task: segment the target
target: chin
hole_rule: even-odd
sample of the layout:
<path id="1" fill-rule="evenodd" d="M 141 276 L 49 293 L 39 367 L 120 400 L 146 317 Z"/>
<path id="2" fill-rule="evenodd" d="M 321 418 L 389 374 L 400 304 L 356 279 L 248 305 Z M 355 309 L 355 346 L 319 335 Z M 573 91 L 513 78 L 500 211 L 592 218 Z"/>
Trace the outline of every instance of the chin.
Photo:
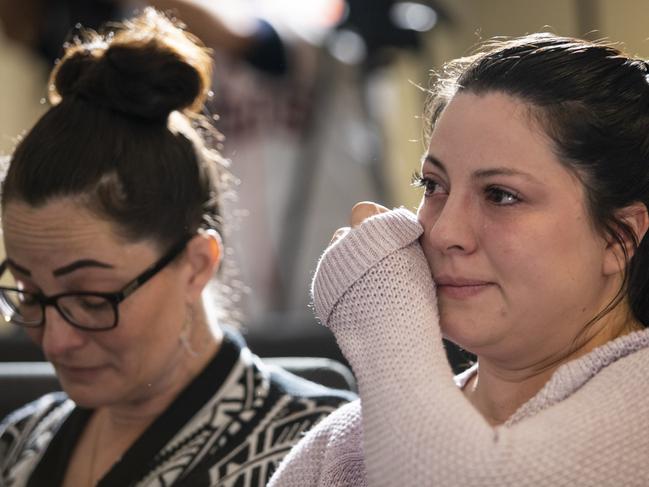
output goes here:
<path id="1" fill-rule="evenodd" d="M 443 338 L 453 343 L 462 349 L 473 354 L 477 354 L 476 350 L 478 350 L 489 341 L 489 337 L 483 335 L 485 327 L 474 326 L 471 321 L 459 321 L 447 320 L 440 318 L 440 326 Z"/>
<path id="2" fill-rule="evenodd" d="M 74 403 L 81 408 L 94 409 L 106 405 L 107 401 L 100 395 L 95 392 L 93 393 L 89 391 L 79 391 L 74 388 L 65 388 L 64 386 L 63 390 Z"/>
<path id="3" fill-rule="evenodd" d="M 79 406 L 84 408 L 93 409 L 108 404 L 112 399 L 111 388 L 106 384 L 98 382 L 92 384 L 84 383 L 79 383 L 67 380 L 65 377 L 59 377 L 62 390 L 67 394 L 69 398 Z"/>

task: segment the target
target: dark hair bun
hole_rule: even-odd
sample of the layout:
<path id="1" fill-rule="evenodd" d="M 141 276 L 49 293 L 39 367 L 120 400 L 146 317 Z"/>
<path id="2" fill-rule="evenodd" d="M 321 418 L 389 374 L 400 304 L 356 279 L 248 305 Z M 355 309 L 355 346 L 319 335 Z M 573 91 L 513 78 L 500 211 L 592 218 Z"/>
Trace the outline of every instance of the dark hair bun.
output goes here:
<path id="1" fill-rule="evenodd" d="M 71 95 L 75 95 L 93 103 L 130 116 L 151 120 L 165 120 L 171 111 L 178 110 L 200 111 L 208 92 L 211 79 L 211 58 L 207 49 L 196 39 L 170 20 L 153 9 L 147 7 L 142 15 L 121 25 L 118 29 L 101 36 L 93 32 L 85 32 L 83 41 L 79 40 L 67 48 L 64 56 L 53 72 L 50 85 L 50 100 L 55 104 Z"/>

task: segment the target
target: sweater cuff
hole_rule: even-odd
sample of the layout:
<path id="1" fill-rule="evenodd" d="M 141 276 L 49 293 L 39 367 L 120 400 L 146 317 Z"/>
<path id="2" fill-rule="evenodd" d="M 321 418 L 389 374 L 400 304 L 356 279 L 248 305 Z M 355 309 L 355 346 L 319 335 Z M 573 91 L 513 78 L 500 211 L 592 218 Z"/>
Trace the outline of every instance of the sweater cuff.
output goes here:
<path id="1" fill-rule="evenodd" d="M 326 250 L 318 262 L 312 286 L 312 294 L 316 314 L 325 326 L 328 322 L 329 316 L 338 301 L 347 290 L 360 278 L 375 265 L 389 255 L 417 240 L 423 234 L 423 229 L 412 212 L 402 207 L 391 211 L 373 216 L 364 221 L 359 227 L 353 229 Z"/>

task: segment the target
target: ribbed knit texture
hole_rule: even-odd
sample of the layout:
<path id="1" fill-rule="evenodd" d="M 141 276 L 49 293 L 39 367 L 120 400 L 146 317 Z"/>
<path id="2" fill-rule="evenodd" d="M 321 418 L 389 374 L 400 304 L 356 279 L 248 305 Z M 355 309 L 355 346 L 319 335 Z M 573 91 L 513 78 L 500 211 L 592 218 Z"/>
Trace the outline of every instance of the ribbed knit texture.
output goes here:
<path id="1" fill-rule="evenodd" d="M 339 344 L 357 375 L 362 406 L 355 402 L 337 411 L 304 438 L 303 442 L 288 456 L 269 484 L 274 487 L 343 486 L 544 486 L 649 486 L 649 330 L 626 335 L 558 368 L 543 389 L 501 426 L 491 427 L 469 403 L 454 382 L 441 342 L 433 283 L 425 258 L 416 238 L 423 232 L 414 215 L 402 209 L 371 218 L 327 250 L 318 266 L 313 289 L 316 311 L 323 321 L 335 334 Z"/>

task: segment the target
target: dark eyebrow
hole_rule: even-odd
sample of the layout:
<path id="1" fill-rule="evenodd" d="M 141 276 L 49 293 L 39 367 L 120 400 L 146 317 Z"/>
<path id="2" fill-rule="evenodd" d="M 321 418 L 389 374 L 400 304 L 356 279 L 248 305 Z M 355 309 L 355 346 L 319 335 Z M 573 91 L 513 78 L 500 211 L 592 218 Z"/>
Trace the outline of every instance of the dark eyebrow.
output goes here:
<path id="1" fill-rule="evenodd" d="M 96 267 L 113 269 L 112 265 L 91 259 L 82 259 L 56 269 L 51 273 L 56 277 L 64 275 L 84 267 Z M 24 267 L 18 264 L 10 258 L 6 258 L 6 264 L 10 267 L 22 274 L 31 277 L 31 271 Z"/>
<path id="2" fill-rule="evenodd" d="M 107 268 L 111 269 L 114 267 L 112 265 L 91 259 L 82 259 L 56 269 L 52 273 L 55 277 L 59 277 L 66 274 L 70 273 L 80 268 L 87 267 L 92 267 Z"/>
<path id="3" fill-rule="evenodd" d="M 472 175 L 474 179 L 483 179 L 495 176 L 520 176 L 534 182 L 539 182 L 536 178 L 530 174 L 506 167 L 496 167 L 494 168 L 476 170 Z M 430 154 L 425 156 L 424 161 L 432 164 L 447 174 L 446 168 L 442 162 L 434 156 Z"/>
<path id="4" fill-rule="evenodd" d="M 427 154 L 424 159 L 424 162 L 427 162 L 432 164 L 437 167 L 441 170 L 447 175 L 447 171 L 443 163 L 438 159 L 432 155 L 431 154 Z"/>
<path id="5" fill-rule="evenodd" d="M 534 182 L 538 182 L 538 180 L 533 176 L 531 174 L 514 169 L 506 167 L 497 167 L 495 168 L 476 170 L 472 176 L 476 179 L 482 179 L 494 176 L 517 176 L 522 177 Z"/>
<path id="6" fill-rule="evenodd" d="M 21 266 L 11 259 L 7 257 L 6 262 L 6 264 L 18 272 L 29 277 L 31 277 L 31 272 L 27 269 Z"/>

